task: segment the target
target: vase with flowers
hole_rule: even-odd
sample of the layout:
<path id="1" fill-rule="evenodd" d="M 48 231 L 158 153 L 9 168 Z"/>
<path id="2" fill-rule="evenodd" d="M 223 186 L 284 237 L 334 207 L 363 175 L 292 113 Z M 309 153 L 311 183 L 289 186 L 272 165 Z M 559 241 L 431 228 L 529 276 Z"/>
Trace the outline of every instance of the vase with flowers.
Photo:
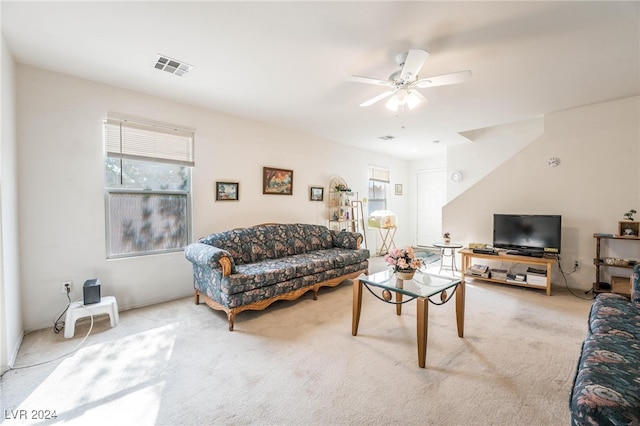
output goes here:
<path id="1" fill-rule="evenodd" d="M 445 232 L 443 235 L 444 242 L 445 244 L 449 244 L 451 241 L 450 233 L 449 232 Z"/>
<path id="2" fill-rule="evenodd" d="M 390 265 L 391 265 L 398 278 L 405 280 L 411 280 L 416 270 L 422 266 L 422 261 L 416 256 L 413 247 L 408 246 L 402 249 L 394 248 L 389 251 L 384 257 L 384 260 Z"/>

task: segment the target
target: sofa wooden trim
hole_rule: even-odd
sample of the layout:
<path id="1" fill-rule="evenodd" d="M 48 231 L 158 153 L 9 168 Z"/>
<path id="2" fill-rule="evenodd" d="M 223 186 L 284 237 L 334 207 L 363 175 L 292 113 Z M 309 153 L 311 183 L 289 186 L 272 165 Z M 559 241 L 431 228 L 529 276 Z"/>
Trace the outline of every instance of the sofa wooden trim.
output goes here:
<path id="1" fill-rule="evenodd" d="M 353 279 L 363 274 L 367 275 L 369 270 L 361 270 L 305 287 L 267 299 L 260 300 L 250 304 L 232 308 L 228 308 L 218 303 L 199 291 L 195 289 L 195 304 L 200 304 L 200 298 L 208 306 L 215 310 L 222 310 L 227 314 L 229 325 L 229 331 L 233 331 L 235 315 L 246 310 L 262 310 L 266 308 L 276 301 L 281 300 L 294 300 L 300 297 L 308 291 L 314 291 L 313 299 L 317 301 L 317 296 L 318 292 L 321 287 L 334 287 L 348 279 Z M 225 269 L 225 263 L 228 264 L 228 271 L 227 276 L 230 272 L 230 263 L 228 259 L 222 258 L 220 262 L 224 273 Z"/>

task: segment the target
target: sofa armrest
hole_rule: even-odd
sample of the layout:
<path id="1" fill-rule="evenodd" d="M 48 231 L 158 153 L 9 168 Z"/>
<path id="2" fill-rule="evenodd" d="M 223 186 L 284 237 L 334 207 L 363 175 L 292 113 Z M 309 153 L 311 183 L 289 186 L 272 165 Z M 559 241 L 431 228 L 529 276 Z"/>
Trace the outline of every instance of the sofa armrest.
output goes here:
<path id="1" fill-rule="evenodd" d="M 634 266 L 631 278 L 631 290 L 632 292 L 631 297 L 631 301 L 636 303 L 640 303 L 640 263 L 638 263 Z"/>
<path id="2" fill-rule="evenodd" d="M 192 243 L 187 246 L 184 251 L 186 259 L 195 264 L 209 266 L 215 269 L 222 269 L 222 275 L 227 276 L 235 272 L 235 264 L 232 256 L 228 251 L 203 243 Z"/>
<path id="3" fill-rule="evenodd" d="M 362 234 L 355 232 L 343 231 L 339 231 L 331 230 L 333 241 L 333 246 L 337 248 L 352 249 L 360 249 L 360 245 L 363 239 Z"/>

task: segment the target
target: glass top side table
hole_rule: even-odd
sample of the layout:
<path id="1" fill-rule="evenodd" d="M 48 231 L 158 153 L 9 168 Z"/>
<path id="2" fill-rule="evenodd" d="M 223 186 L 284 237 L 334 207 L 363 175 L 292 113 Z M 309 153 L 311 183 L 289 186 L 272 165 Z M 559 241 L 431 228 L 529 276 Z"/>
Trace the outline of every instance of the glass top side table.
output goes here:
<path id="1" fill-rule="evenodd" d="M 443 268 L 450 269 L 454 273 L 458 271 L 455 260 L 455 250 L 463 247 L 463 245 L 459 243 L 451 242 L 447 243 L 443 242 L 433 243 L 433 246 L 440 249 L 440 256 L 441 256 L 439 273 L 441 273 Z M 445 259 L 447 259 L 450 258 L 451 260 L 450 264 L 445 264 Z"/>

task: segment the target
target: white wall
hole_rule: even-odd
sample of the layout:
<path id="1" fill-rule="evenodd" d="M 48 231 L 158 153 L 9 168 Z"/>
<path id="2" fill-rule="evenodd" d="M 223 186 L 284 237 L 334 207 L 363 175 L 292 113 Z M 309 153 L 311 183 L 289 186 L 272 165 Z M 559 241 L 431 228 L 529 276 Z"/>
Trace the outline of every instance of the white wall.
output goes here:
<path id="1" fill-rule="evenodd" d="M 430 157 L 413 161 L 411 165 L 411 175 L 416 176 L 421 171 L 446 171 L 447 177 L 446 186 L 447 202 L 452 200 L 474 185 L 491 172 L 541 135 L 544 131 L 544 117 L 539 117 L 530 120 L 468 131 L 463 134 L 470 142 L 446 147 L 439 152 Z M 414 193 L 411 199 L 412 223 L 417 221 L 417 200 L 418 194 Z M 455 171 L 460 171 L 463 176 L 462 182 L 452 182 L 448 177 Z M 459 241 L 458 235 L 452 234 L 453 241 Z"/>
<path id="2" fill-rule="evenodd" d="M 0 110 L 0 120 L 1 124 L 0 135 L 0 375 L 13 364 L 23 336 L 23 326 L 21 306 L 21 295 L 19 267 L 18 220 L 17 147 L 15 117 L 14 61 L 3 39 L 0 37 L 0 85 L 1 89 Z"/>
<path id="3" fill-rule="evenodd" d="M 81 285 L 86 279 L 98 277 L 102 282 L 102 295 L 116 295 L 121 310 L 192 294 L 191 264 L 179 253 L 114 260 L 105 260 L 105 239 L 102 120 L 112 112 L 196 129 L 195 149 L 196 165 L 193 174 L 194 238 L 218 231 L 266 222 L 301 222 L 327 224 L 324 203 L 309 202 L 309 186 L 324 186 L 327 192 L 331 175 L 341 175 L 361 198 L 367 194 L 367 165 L 373 164 L 390 168 L 393 183 L 404 183 L 406 192 L 411 190 L 406 162 L 260 123 L 23 65 L 17 65 L 17 105 L 19 174 L 24 325 L 27 330 L 49 327 L 66 305 L 66 297 L 59 291 L 60 280 L 74 280 L 73 300 L 81 297 Z M 262 166 L 282 167 L 295 170 L 293 196 L 262 195 Z M 240 202 L 215 202 L 214 185 L 215 180 L 239 182 Z M 409 214 L 407 196 L 394 196 L 391 188 L 389 207 L 402 219 Z M 408 224 L 398 230 L 396 242 L 408 245 L 412 235 Z M 368 234 L 371 248 L 375 250 L 375 233 Z"/>
<path id="4" fill-rule="evenodd" d="M 565 272 L 573 270 L 573 260 L 579 260 L 582 267 L 568 278 L 568 286 L 587 290 L 595 280 L 595 241 L 592 235 L 597 232 L 615 233 L 624 212 L 632 208 L 640 211 L 640 169 L 638 160 L 640 155 L 640 97 L 632 97 L 553 113 L 545 117 L 544 134 L 522 149 L 508 161 L 498 167 L 445 206 L 443 212 L 444 226 L 454 234 L 456 239 L 464 243 L 492 241 L 493 213 L 561 214 L 563 219 L 562 238 L 562 266 Z M 612 254 L 635 259 L 640 258 L 639 245 L 614 244 Z M 551 281 L 556 285 L 565 285 L 556 267 Z M 548 167 L 547 162 L 550 157 L 560 157 L 560 167 Z M 629 270 L 617 273 L 629 275 Z M 449 158 L 450 163 L 457 160 Z"/>
<path id="5" fill-rule="evenodd" d="M 476 184 L 480 180 L 544 133 L 544 117 L 471 131 L 464 134 L 472 142 L 452 146 L 447 149 L 447 168 L 449 172 L 460 171 L 463 176 L 462 182 L 452 182 L 448 179 L 447 188 L 448 201 L 452 200 L 469 188 Z"/>

